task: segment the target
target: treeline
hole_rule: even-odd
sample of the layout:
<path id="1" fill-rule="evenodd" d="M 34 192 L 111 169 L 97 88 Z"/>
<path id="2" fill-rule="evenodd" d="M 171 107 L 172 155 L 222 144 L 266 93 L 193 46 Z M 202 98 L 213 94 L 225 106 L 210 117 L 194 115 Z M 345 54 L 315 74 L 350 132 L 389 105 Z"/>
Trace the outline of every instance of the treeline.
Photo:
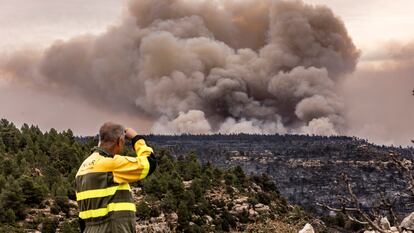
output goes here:
<path id="1" fill-rule="evenodd" d="M 405 157 L 414 157 L 414 147 L 389 146 L 372 144 L 365 140 L 354 137 L 340 136 L 320 136 L 298 135 L 265 135 L 243 134 L 234 134 L 228 135 L 216 134 L 214 135 L 179 135 L 175 136 L 167 135 L 150 135 L 146 136 L 152 143 L 158 147 L 168 148 L 175 155 L 181 154 L 190 151 L 195 151 L 203 163 L 211 159 L 222 158 L 232 152 L 238 151 L 242 156 L 246 155 L 251 158 L 257 156 L 263 156 L 263 153 L 271 153 L 280 157 L 299 158 L 317 158 L 326 159 L 330 157 L 352 158 L 357 155 L 362 154 L 371 157 L 377 157 L 380 155 L 386 154 L 390 151 L 395 151 Z"/>

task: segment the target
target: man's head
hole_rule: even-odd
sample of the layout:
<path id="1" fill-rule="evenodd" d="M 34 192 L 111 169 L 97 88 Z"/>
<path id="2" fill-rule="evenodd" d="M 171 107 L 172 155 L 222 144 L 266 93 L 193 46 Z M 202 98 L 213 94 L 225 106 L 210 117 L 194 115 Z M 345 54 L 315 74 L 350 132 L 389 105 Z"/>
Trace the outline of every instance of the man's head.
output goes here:
<path id="1" fill-rule="evenodd" d="M 101 127 L 99 131 L 99 146 L 105 149 L 114 154 L 118 154 L 122 151 L 125 141 L 125 129 L 122 125 L 111 122 L 105 122 Z"/>

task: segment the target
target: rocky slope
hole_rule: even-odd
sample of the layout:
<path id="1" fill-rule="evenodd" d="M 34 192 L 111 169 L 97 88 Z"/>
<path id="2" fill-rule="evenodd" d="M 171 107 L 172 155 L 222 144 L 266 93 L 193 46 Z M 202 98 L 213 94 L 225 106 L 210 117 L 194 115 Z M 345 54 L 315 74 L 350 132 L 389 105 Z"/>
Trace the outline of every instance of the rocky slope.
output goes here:
<path id="1" fill-rule="evenodd" d="M 389 161 L 390 150 L 399 153 L 408 160 L 414 159 L 414 148 L 408 148 L 380 146 L 371 144 L 364 140 L 348 137 L 327 137 L 296 135 L 222 135 L 200 136 L 182 135 L 184 136 L 149 136 L 148 140 L 157 148 L 166 148 L 177 156 L 194 151 L 203 163 L 209 162 L 223 168 L 239 166 L 248 174 L 258 174 L 265 173 L 269 175 L 276 184 L 282 195 L 286 197 L 293 203 L 303 206 L 309 210 L 316 210 L 326 214 L 315 203 L 324 203 L 332 205 L 338 204 L 337 194 L 341 195 L 345 191 L 338 187 L 341 173 L 347 173 L 353 184 L 355 193 L 366 207 L 371 206 L 377 202 L 381 194 L 392 197 L 399 194 L 406 188 L 406 184 L 398 172 Z M 402 198 L 397 205 L 397 211 L 402 214 L 407 214 L 414 210 L 407 204 L 410 200 Z"/>

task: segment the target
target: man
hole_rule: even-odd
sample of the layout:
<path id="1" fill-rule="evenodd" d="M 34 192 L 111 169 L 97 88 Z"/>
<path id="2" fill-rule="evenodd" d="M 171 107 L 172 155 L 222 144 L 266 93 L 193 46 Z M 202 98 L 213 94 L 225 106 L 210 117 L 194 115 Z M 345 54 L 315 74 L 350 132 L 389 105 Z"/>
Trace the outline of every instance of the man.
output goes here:
<path id="1" fill-rule="evenodd" d="M 135 232 L 135 214 L 136 208 L 131 193 L 131 189 L 128 183 L 143 179 L 151 174 L 154 170 L 156 166 L 156 159 L 153 153 L 153 149 L 147 146 L 143 138 L 139 136 L 136 131 L 111 122 L 107 122 L 100 127 L 99 136 L 99 146 L 92 149 L 92 153 L 81 165 L 76 176 L 76 195 L 79 207 L 79 216 L 81 232 L 88 233 L 102 233 Z M 125 137 L 131 140 L 134 151 L 135 150 L 137 157 L 132 157 L 119 155 L 123 149 L 125 141 Z"/>

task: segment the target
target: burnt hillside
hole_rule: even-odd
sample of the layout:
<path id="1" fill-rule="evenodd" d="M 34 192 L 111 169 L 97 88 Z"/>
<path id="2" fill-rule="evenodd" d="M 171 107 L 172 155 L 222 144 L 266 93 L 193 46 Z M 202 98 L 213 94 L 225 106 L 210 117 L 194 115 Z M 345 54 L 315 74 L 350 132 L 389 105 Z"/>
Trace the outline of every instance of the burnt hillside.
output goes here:
<path id="1" fill-rule="evenodd" d="M 198 155 L 201 163 L 211 163 L 223 168 L 233 167 L 238 165 L 242 167 L 247 174 L 267 173 L 276 183 L 282 195 L 286 196 L 291 201 L 310 209 L 316 209 L 316 202 L 335 204 L 338 200 L 336 195 L 344 192 L 337 186 L 341 173 L 347 173 L 354 183 L 356 193 L 366 206 L 371 206 L 379 199 L 382 192 L 391 197 L 405 189 L 405 184 L 400 175 L 389 162 L 389 152 L 394 151 L 411 160 L 414 158 L 414 151 L 412 147 L 408 148 L 381 146 L 371 144 L 366 141 L 357 138 L 340 136 L 336 137 L 309 136 L 303 135 L 242 135 L 200 135 L 164 136 L 148 135 L 147 139 L 151 145 L 158 149 L 167 149 L 172 152 L 174 156 L 178 156 L 193 152 Z M 398 212 L 405 213 L 413 211 L 412 207 L 406 204 L 407 200 L 402 199 L 398 206 Z"/>

